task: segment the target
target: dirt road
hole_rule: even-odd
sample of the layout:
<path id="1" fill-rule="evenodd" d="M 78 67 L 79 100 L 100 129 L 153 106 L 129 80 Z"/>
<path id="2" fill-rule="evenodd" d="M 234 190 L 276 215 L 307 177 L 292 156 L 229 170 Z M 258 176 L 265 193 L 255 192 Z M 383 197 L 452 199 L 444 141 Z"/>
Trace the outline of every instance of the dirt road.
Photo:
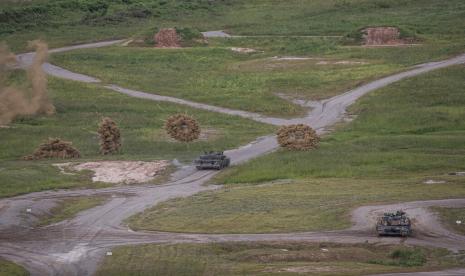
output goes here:
<path id="1" fill-rule="evenodd" d="M 160 233 L 133 232 L 122 224 L 125 219 L 154 205 L 172 198 L 189 196 L 202 191 L 218 188 L 217 186 L 202 186 L 217 173 L 213 171 L 197 171 L 189 165 L 176 173 L 168 184 L 156 186 L 133 186 L 109 188 L 97 190 L 74 190 L 41 192 L 0 200 L 0 256 L 23 265 L 34 275 L 88 275 L 95 271 L 99 262 L 108 250 L 115 246 L 129 244 L 180 242 L 260 241 L 275 240 L 356 243 L 362 242 L 393 243 L 401 243 L 436 246 L 456 250 L 465 249 L 465 237 L 451 233 L 437 222 L 437 218 L 426 209 L 431 206 L 443 206 L 458 207 L 465 206 L 465 199 L 460 199 L 414 202 L 383 206 L 364 206 L 353 211 L 352 215 L 353 225 L 350 229 L 339 231 L 275 234 L 246 234 L 236 235 L 220 234 L 216 235 L 202 234 Z M 320 134 L 343 118 L 346 108 L 363 95 L 399 80 L 455 64 L 465 63 L 465 55 L 444 61 L 420 65 L 405 72 L 381 79 L 316 104 L 306 117 L 289 120 L 265 117 L 255 114 L 216 107 L 168 97 L 112 86 L 108 88 L 129 95 L 159 101 L 169 101 L 218 112 L 250 118 L 259 121 L 279 125 L 291 123 L 306 123 L 317 129 Z M 42 228 L 33 228 L 34 218 L 54 206 L 57 199 L 73 196 L 88 196 L 91 195 L 109 195 L 108 203 L 82 212 L 75 218 Z M 414 237 L 405 240 L 393 238 L 378 238 L 372 231 L 372 221 L 380 211 L 403 208 L 415 217 L 417 231 Z M 259 139 L 243 147 L 227 151 L 232 160 L 232 164 L 243 162 L 275 150 L 278 146 L 274 136 L 270 135 Z M 97 79 L 67 71 L 55 66 L 45 65 L 49 74 L 78 81 L 98 82 Z M 105 45 L 101 43 L 76 46 L 52 50 L 56 52 L 80 48 L 99 47 L 119 43 L 114 41 Z M 31 54 L 19 55 L 21 66 L 26 67 Z"/>

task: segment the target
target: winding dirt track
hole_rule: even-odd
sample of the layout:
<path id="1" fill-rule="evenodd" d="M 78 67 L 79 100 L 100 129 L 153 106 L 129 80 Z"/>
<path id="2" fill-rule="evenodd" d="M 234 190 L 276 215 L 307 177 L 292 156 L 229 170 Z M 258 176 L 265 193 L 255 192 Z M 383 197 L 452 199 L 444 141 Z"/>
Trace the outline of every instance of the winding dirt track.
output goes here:
<path id="1" fill-rule="evenodd" d="M 413 202 L 382 206 L 364 206 L 353 211 L 352 216 L 353 225 L 350 229 L 338 231 L 274 234 L 192 234 L 149 232 L 134 232 L 122 225 L 123 220 L 156 204 L 171 198 L 189 196 L 202 191 L 218 188 L 215 186 L 202 186 L 217 173 L 213 171 L 196 171 L 193 167 L 188 166 L 175 173 L 169 183 L 157 186 L 134 186 L 110 188 L 95 190 L 70 190 L 41 192 L 0 200 L 0 256 L 23 265 L 34 275 L 88 275 L 93 273 L 106 251 L 115 246 L 128 244 L 190 242 L 197 243 L 231 241 L 262 241 L 275 240 L 356 243 L 364 242 L 383 243 L 401 243 L 442 247 L 455 251 L 465 249 L 465 237 L 452 233 L 440 225 L 435 216 L 426 209 L 431 206 L 465 207 L 465 199 L 457 199 Z M 346 108 L 363 95 L 402 79 L 418 75 L 430 71 L 465 62 L 465 54 L 448 60 L 420 65 L 401 73 L 375 81 L 327 100 L 314 104 L 312 109 L 306 117 L 288 120 L 277 118 L 271 118 L 252 113 L 218 107 L 107 85 L 109 89 L 132 96 L 157 101 L 167 101 L 222 113 L 240 116 L 267 123 L 278 125 L 293 123 L 307 123 L 322 133 L 343 118 Z M 73 219 L 42 228 L 33 228 L 34 217 L 46 212 L 60 199 L 68 197 L 89 195 L 108 195 L 111 199 L 105 204 L 82 212 Z M 416 233 L 414 237 L 406 239 L 388 238 L 379 238 L 372 233 L 373 220 L 378 213 L 399 208 L 405 209 L 416 221 Z M 225 152 L 235 164 L 240 163 L 270 152 L 278 147 L 275 136 L 271 135 L 259 139 L 243 147 Z M 43 68 L 51 75 L 78 81 L 99 83 L 98 79 L 69 71 L 46 63 Z M 103 47 L 121 42 L 112 41 L 56 49 L 49 52 L 61 52 L 80 48 Z M 19 56 L 20 66 L 27 67 L 34 54 L 28 53 Z M 465 275 L 465 270 L 449 270 L 447 275 Z M 423 275 L 445 275 L 445 271 Z M 31 208 L 31 213 L 25 213 L 26 208 Z"/>

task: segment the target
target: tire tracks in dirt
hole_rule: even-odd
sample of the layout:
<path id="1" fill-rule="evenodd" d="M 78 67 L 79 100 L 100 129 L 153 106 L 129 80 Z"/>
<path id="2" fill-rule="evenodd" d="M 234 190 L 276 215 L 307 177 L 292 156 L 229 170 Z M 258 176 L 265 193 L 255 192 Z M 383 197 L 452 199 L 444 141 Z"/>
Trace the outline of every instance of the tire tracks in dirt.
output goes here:
<path id="1" fill-rule="evenodd" d="M 203 185 L 216 174 L 216 172 L 196 171 L 190 166 L 175 174 L 183 176 L 164 185 L 154 186 L 146 185 L 108 188 L 99 190 L 78 190 L 34 193 L 0 200 L 0 206 L 4 206 L 0 211 L 0 255 L 24 266 L 34 275 L 88 275 L 93 273 L 104 256 L 105 251 L 119 245 L 153 243 L 171 243 L 190 242 L 194 243 L 240 241 L 301 241 L 355 243 L 365 242 L 380 243 L 401 243 L 442 247 L 455 251 L 465 249 L 465 237 L 455 234 L 442 227 L 435 216 L 427 209 L 432 206 L 445 206 L 460 207 L 465 206 L 465 199 L 450 199 L 435 201 L 421 201 L 380 206 L 365 206 L 355 209 L 352 213 L 353 226 L 348 230 L 299 233 L 267 234 L 201 234 L 146 232 L 135 232 L 122 225 L 125 219 L 154 205 L 175 197 L 184 197 L 220 187 Z M 208 105 L 124 88 L 113 85 L 105 85 L 108 89 L 134 97 L 186 105 L 196 108 L 252 119 L 260 122 L 278 125 L 301 123 L 309 124 L 321 134 L 328 128 L 344 118 L 347 107 L 366 94 L 395 82 L 431 71 L 465 62 L 465 54 L 444 61 L 422 64 L 403 72 L 368 83 L 345 93 L 313 105 L 313 109 L 304 118 L 287 119 L 267 117 L 258 114 Z M 75 196 L 87 196 L 105 194 L 112 196 L 107 203 L 79 213 L 75 218 L 42 228 L 31 228 L 31 221 L 21 213 L 26 207 L 36 210 L 46 209 L 43 205 L 64 197 Z M 404 239 L 377 237 L 371 228 L 378 213 L 401 207 L 414 216 L 418 231 L 413 238 Z M 270 152 L 278 148 L 275 135 L 262 137 L 248 145 L 225 152 L 231 159 L 234 165 Z M 91 83 L 100 83 L 98 79 L 66 70 L 50 64 L 44 64 L 45 71 L 51 75 L 72 80 Z M 103 47 L 120 43 L 120 40 L 67 47 L 51 50 L 52 53 L 87 48 Z M 33 53 L 18 55 L 21 68 L 27 67 L 33 57 Z M 442 274 L 424 274 L 428 275 L 444 275 Z"/>

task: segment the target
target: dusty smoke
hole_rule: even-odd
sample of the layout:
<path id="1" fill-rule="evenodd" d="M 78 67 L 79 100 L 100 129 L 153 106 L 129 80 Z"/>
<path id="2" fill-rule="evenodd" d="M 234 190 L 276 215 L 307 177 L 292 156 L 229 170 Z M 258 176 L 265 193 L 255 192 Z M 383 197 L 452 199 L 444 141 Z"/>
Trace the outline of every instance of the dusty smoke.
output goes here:
<path id="1" fill-rule="evenodd" d="M 0 125 L 5 125 L 10 123 L 18 116 L 24 115 L 45 114 L 49 115 L 54 113 L 55 109 L 48 97 L 47 90 L 47 80 L 46 75 L 42 68 L 42 64 L 48 59 L 48 48 L 46 43 L 39 41 L 34 41 L 29 44 L 37 50 L 32 65 L 28 68 L 27 73 L 28 79 L 31 84 L 31 89 L 26 91 L 13 87 L 6 86 L 6 72 L 9 65 L 15 63 L 16 59 L 14 55 L 8 49 L 5 45 L 0 45 Z"/>

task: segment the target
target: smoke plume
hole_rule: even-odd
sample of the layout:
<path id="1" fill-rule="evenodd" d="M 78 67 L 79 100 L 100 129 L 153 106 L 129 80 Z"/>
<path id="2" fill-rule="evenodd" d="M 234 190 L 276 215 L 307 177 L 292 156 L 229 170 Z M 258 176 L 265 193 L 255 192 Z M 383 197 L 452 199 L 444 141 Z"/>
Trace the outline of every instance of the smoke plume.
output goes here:
<path id="1" fill-rule="evenodd" d="M 48 57 L 48 47 L 44 42 L 38 41 L 32 41 L 29 45 L 37 50 L 33 61 L 27 72 L 28 79 L 31 85 L 31 89 L 25 90 L 6 86 L 6 74 L 8 67 L 16 61 L 15 55 L 11 53 L 5 45 L 0 45 L 0 125 L 5 125 L 10 123 L 18 116 L 41 114 L 45 114 L 50 115 L 54 113 L 55 109 L 48 97 L 47 88 L 47 80 L 45 72 L 43 71 L 42 64 L 46 62 Z"/>

